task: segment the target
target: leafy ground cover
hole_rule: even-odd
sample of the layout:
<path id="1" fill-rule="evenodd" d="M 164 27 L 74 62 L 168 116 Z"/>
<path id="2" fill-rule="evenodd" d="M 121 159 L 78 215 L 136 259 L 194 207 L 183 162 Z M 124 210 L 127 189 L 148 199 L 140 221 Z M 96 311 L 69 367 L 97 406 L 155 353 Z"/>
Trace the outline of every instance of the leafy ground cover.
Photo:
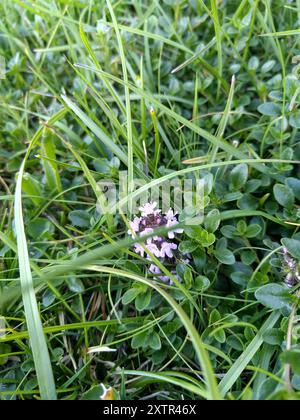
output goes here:
<path id="1" fill-rule="evenodd" d="M 300 191 L 299 171 L 300 153 L 299 65 L 300 3 L 277 0 L 210 1 L 194 0 L 127 0 L 47 0 L 2 0 L 0 7 L 0 113 L 0 399 L 99 399 L 106 388 L 108 399 L 228 399 L 235 400 L 300 399 L 299 331 Z M 98 204 L 103 198 L 98 182 L 117 181 L 122 172 L 127 170 L 129 182 L 136 178 L 144 180 L 146 193 L 153 186 L 180 176 L 190 180 L 202 179 L 204 183 L 204 218 L 200 225 L 188 226 L 179 215 L 180 229 L 173 238 L 161 225 L 159 237 L 171 237 L 176 245 L 160 258 L 152 254 L 152 270 L 146 252 L 137 250 L 130 226 L 133 217 L 122 213 L 101 215 Z M 165 264 L 169 251 L 177 254 Z"/>

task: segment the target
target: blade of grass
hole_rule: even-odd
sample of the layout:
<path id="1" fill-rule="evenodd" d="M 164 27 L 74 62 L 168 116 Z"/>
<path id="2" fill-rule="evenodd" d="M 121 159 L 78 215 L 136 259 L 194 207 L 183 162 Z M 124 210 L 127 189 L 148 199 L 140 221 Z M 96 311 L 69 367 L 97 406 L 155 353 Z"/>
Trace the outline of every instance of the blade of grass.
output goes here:
<path id="1" fill-rule="evenodd" d="M 62 98 L 66 104 L 83 123 L 113 152 L 126 166 L 127 164 L 127 156 L 99 127 L 87 116 L 85 112 L 84 112 L 70 99 L 66 96 L 62 94 Z"/>
<path id="2" fill-rule="evenodd" d="M 230 90 L 228 98 L 225 109 L 220 122 L 216 135 L 216 137 L 222 139 L 227 125 L 231 110 L 234 93 L 235 83 L 235 76 L 232 77 L 232 78 Z M 210 162 L 214 162 L 216 158 L 218 151 L 219 147 L 216 145 L 212 149 Z"/>
<path id="3" fill-rule="evenodd" d="M 174 74 L 180 71 L 186 67 L 187 66 L 191 64 L 198 59 L 207 51 L 213 46 L 215 45 L 216 41 L 216 40 L 214 37 L 205 47 L 198 52 L 193 55 L 193 56 L 186 60 L 171 71 L 172 74 Z"/>
<path id="4" fill-rule="evenodd" d="M 19 171 L 16 188 L 15 197 L 15 222 L 17 242 L 20 277 L 21 288 L 24 306 L 26 320 L 28 328 L 32 352 L 40 391 L 42 399 L 47 400 L 56 400 L 56 392 L 54 378 L 52 370 L 50 358 L 39 312 L 33 284 L 28 251 L 24 227 L 22 204 L 22 184 L 25 162 L 24 160 Z"/>
<path id="5" fill-rule="evenodd" d="M 265 322 L 259 331 L 243 353 L 239 357 L 228 371 L 222 380 L 219 385 L 222 397 L 225 397 L 226 394 L 233 386 L 247 366 L 251 361 L 263 343 L 263 337 L 264 333 L 273 327 L 279 319 L 281 315 L 279 311 L 274 311 Z"/>
<path id="6" fill-rule="evenodd" d="M 81 24 L 80 23 L 79 30 L 80 36 L 83 43 L 92 60 L 96 67 L 100 70 L 102 70 L 102 68 L 94 52 L 84 31 L 83 25 Z M 105 78 L 103 78 L 103 80 L 107 88 L 111 95 L 115 100 L 118 105 L 119 108 L 125 116 L 126 111 L 124 105 L 120 99 L 120 97 L 115 90 L 111 84 L 110 81 Z"/>
<path id="7" fill-rule="evenodd" d="M 171 40 L 163 36 L 143 30 L 138 29 L 127 26 L 126 25 L 118 24 L 119 29 L 144 37 L 147 37 L 154 40 L 160 41 L 175 48 L 185 52 L 194 57 L 194 52 L 185 46 L 177 42 Z M 202 67 L 212 75 L 218 80 L 219 80 L 225 92 L 229 92 L 229 85 L 225 79 L 220 75 L 216 69 L 200 56 L 197 57 Z M 109 26 L 114 26 L 110 23 L 105 21 L 105 24 Z"/>
<path id="8" fill-rule="evenodd" d="M 51 129 L 58 137 L 67 147 L 77 160 L 81 167 L 90 185 L 93 190 L 96 197 L 104 212 L 105 216 L 109 229 L 113 229 L 113 216 L 111 215 L 107 206 L 107 201 L 100 187 L 95 180 L 90 171 L 84 160 L 80 155 L 69 142 L 64 139 L 55 129 Z"/>
<path id="9" fill-rule="evenodd" d="M 300 33 L 300 29 L 295 29 L 293 30 L 281 31 L 275 32 L 271 32 L 258 35 L 261 37 L 281 37 L 290 36 L 299 35 Z"/>
<path id="10" fill-rule="evenodd" d="M 203 398 L 208 398 L 207 392 L 200 387 L 193 384 L 185 380 L 174 377 L 165 373 L 156 373 L 144 371 L 124 370 L 123 372 L 125 375 L 138 376 L 155 379 L 155 381 L 160 381 L 172 384 L 182 388 L 193 393 L 194 394 L 199 396 Z M 116 372 L 117 375 L 121 374 L 121 372 Z"/>
<path id="11" fill-rule="evenodd" d="M 107 320 L 84 322 L 80 322 L 71 324 L 59 325 L 55 326 L 45 327 L 43 329 L 44 334 L 48 334 L 61 333 L 61 332 L 89 328 L 104 328 L 108 326 L 113 326 L 118 324 L 118 319 L 110 319 L 112 320 Z M 21 332 L 15 332 L 11 334 L 8 334 L 0 338 L 0 342 L 7 342 L 26 339 L 30 336 L 28 331 L 23 331 Z M 125 324 L 133 323 L 138 322 L 144 322 L 145 318 L 143 317 L 132 317 L 130 318 L 123 318 L 122 321 Z"/>
<path id="12" fill-rule="evenodd" d="M 214 26 L 215 32 L 216 43 L 218 58 L 218 62 L 217 66 L 218 70 L 218 73 L 222 79 L 223 68 L 222 47 L 222 36 L 220 30 L 221 25 L 220 25 L 216 0 L 210 0 L 211 7 Z M 221 85 L 220 84 L 220 80 L 219 78 L 218 83 L 217 99 L 219 98 Z"/>
<path id="13" fill-rule="evenodd" d="M 268 372 L 269 371 L 270 363 L 275 351 L 276 351 L 276 347 L 268 344 L 264 344 L 260 353 L 260 359 L 259 364 L 258 364 L 261 369 Z M 267 376 L 265 372 L 259 372 L 254 381 L 253 385 L 253 389 L 254 399 L 258 399 L 260 387 L 266 378 L 266 376 Z"/>
<path id="14" fill-rule="evenodd" d="M 134 187 L 133 149 L 132 119 L 131 110 L 130 90 L 127 85 L 128 81 L 128 77 L 126 59 L 122 40 L 119 29 L 117 20 L 110 0 L 106 0 L 107 5 L 111 16 L 114 29 L 116 34 L 119 52 L 122 65 L 123 78 L 125 83 L 124 87 L 125 91 L 126 112 L 127 128 L 127 132 L 128 146 L 127 155 L 128 161 L 127 165 L 128 171 L 128 191 L 131 193 Z M 132 203 L 133 202 L 129 201 L 129 212 L 132 213 Z"/>
<path id="15" fill-rule="evenodd" d="M 62 187 L 59 173 L 58 166 L 55 161 L 56 159 L 56 151 L 52 135 L 49 131 L 45 128 L 42 139 L 41 150 L 41 154 L 47 159 L 42 159 L 42 163 L 43 165 L 46 178 L 50 191 L 55 191 L 59 193 L 62 192 Z"/>

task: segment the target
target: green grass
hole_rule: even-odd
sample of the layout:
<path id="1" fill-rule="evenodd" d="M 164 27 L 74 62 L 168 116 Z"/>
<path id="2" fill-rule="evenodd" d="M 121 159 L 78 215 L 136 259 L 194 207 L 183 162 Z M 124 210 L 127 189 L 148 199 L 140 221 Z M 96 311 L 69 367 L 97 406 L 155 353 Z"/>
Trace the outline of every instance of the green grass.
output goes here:
<path id="1" fill-rule="evenodd" d="M 230 1 L 86 0 L 70 2 L 62 0 L 2 0 L 0 7 L 0 56 L 5 58 L 6 72 L 0 86 L 0 399 L 92 399 L 101 395 L 101 385 L 113 388 L 116 399 L 255 400 L 300 399 L 298 316 L 299 282 L 290 290 L 283 285 L 289 270 L 281 257 L 284 244 L 298 267 L 300 259 L 300 192 L 299 169 L 300 158 L 299 1 Z M 204 219 L 200 226 L 187 228 L 184 217 L 180 221 L 186 232 L 177 239 L 181 249 L 190 249 L 191 264 L 170 267 L 151 254 L 151 260 L 174 281 L 170 285 L 154 279 L 147 269 L 149 261 L 136 254 L 127 232 L 132 215 L 98 213 L 97 202 L 105 205 L 99 181 L 118 181 L 120 171 L 128 171 L 128 192 L 116 203 L 130 206 L 142 193 L 148 202 L 150 189 L 179 178 L 205 180 Z M 145 184 L 135 191 L 131 181 L 138 178 Z M 155 234 L 167 235 L 165 228 Z M 177 269 L 178 279 L 171 270 Z"/>

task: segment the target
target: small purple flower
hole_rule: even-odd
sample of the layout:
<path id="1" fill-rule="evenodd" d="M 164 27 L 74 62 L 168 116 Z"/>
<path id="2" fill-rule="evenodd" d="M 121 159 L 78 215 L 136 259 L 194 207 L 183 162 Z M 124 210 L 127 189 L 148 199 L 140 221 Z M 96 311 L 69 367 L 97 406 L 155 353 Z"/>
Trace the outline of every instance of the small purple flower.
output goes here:
<path id="1" fill-rule="evenodd" d="M 161 257 L 164 258 L 167 256 L 169 258 L 173 258 L 173 253 L 172 251 L 177 249 L 177 245 L 175 243 L 163 242 L 161 246 Z"/>
<path id="2" fill-rule="evenodd" d="M 152 254 L 158 258 L 161 256 L 161 251 L 160 251 L 155 243 L 147 243 L 146 247 L 150 252 Z"/>
<path id="3" fill-rule="evenodd" d="M 153 228 L 145 228 L 140 234 L 140 236 L 145 236 L 149 235 L 153 233 Z M 148 240 L 152 241 L 152 238 L 148 239 Z"/>
<path id="4" fill-rule="evenodd" d="M 170 278 L 167 276 L 159 276 L 159 279 L 164 282 L 170 282 Z"/>
<path id="5" fill-rule="evenodd" d="M 171 286 L 172 285 L 175 283 L 169 278 L 171 277 L 165 276 L 159 276 L 159 279 L 164 282 L 168 282 Z M 172 274 L 174 278 L 176 278 L 180 283 L 181 281 L 180 277 L 176 274 L 176 271 L 172 270 L 171 274 Z"/>
<path id="6" fill-rule="evenodd" d="M 145 251 L 143 247 L 142 248 L 141 244 L 137 243 L 139 244 L 135 244 L 134 246 L 134 250 L 136 254 L 140 254 L 143 258 L 145 254 Z"/>
<path id="7" fill-rule="evenodd" d="M 135 233 L 139 232 L 141 219 L 139 217 L 135 217 L 134 220 L 129 223 L 131 229 L 128 230 L 128 234 L 133 237 L 134 237 L 133 232 Z"/>
<path id="8" fill-rule="evenodd" d="M 168 232 L 168 236 L 170 239 L 174 239 L 175 238 L 175 234 L 179 234 L 183 233 L 184 230 L 182 229 L 175 229 L 174 231 L 170 231 Z M 169 223 L 171 222 L 168 222 L 166 226 L 169 227 L 173 226 L 174 225 Z M 176 224 L 178 224 L 177 221 Z"/>
<path id="9" fill-rule="evenodd" d="M 169 209 L 167 213 L 166 214 L 166 221 L 167 219 L 166 227 L 169 227 L 167 228 L 174 226 L 178 224 L 178 219 L 177 221 L 176 213 L 174 213 L 172 209 Z M 168 236 L 170 239 L 174 239 L 175 237 L 175 233 L 179 233 L 179 234 L 183 233 L 183 229 L 175 229 L 174 231 L 170 231 L 168 232 Z"/>
<path id="10" fill-rule="evenodd" d="M 128 230 L 128 234 L 135 238 L 151 235 L 156 228 L 167 227 L 169 228 L 178 225 L 178 220 L 176 214 L 172 209 L 169 209 L 166 214 L 162 214 L 160 209 L 157 208 L 157 202 L 150 202 L 140 207 L 141 217 L 135 217 L 133 221 L 130 224 L 130 230 Z M 183 233 L 183 229 L 176 228 L 173 230 L 168 232 L 168 239 L 159 236 L 155 236 L 148 238 L 145 242 L 144 247 L 140 244 L 136 243 L 134 247 L 134 252 L 144 257 L 146 253 L 146 259 L 151 260 L 150 253 L 161 260 L 162 264 L 172 265 L 176 265 L 175 252 L 178 248 L 176 243 L 167 241 L 170 239 L 175 239 L 175 235 Z M 158 276 L 158 279 L 162 281 L 172 283 L 169 277 L 163 275 L 159 267 L 152 263 L 149 268 L 149 272 L 154 275 Z M 176 270 L 171 270 L 172 274 L 180 280 L 176 273 Z M 184 261 L 190 262 L 186 257 Z"/>
<path id="11" fill-rule="evenodd" d="M 149 270 L 151 273 L 156 275 L 161 274 L 161 271 L 155 264 L 151 264 L 149 268 Z"/>
<path id="12" fill-rule="evenodd" d="M 140 211 L 142 216 L 144 217 L 148 216 L 152 214 L 156 215 L 160 213 L 162 211 L 158 209 L 155 210 L 155 209 L 157 206 L 157 202 L 150 202 L 152 203 L 147 203 L 139 208 Z"/>
<path id="13" fill-rule="evenodd" d="M 170 208 L 166 214 L 165 216 L 168 221 L 170 220 L 174 220 L 172 219 L 176 218 L 176 213 L 174 213 L 174 211 Z"/>

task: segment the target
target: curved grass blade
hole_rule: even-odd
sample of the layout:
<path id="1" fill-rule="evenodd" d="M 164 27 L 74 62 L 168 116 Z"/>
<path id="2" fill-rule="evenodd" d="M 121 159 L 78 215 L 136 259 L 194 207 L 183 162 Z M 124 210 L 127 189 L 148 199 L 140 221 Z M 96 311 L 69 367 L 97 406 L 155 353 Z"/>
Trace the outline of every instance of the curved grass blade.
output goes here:
<path id="1" fill-rule="evenodd" d="M 204 398 L 208 398 L 208 393 L 199 386 L 194 385 L 194 384 L 180 378 L 175 377 L 167 374 L 161 373 L 156 373 L 144 371 L 125 370 L 121 372 L 115 372 L 118 374 L 124 374 L 128 375 L 144 377 L 153 379 L 156 381 L 169 383 L 180 387 L 195 394 Z"/>
<path id="2" fill-rule="evenodd" d="M 56 400 L 56 389 L 49 354 L 44 334 L 34 289 L 27 245 L 24 227 L 22 204 L 22 182 L 25 164 L 25 159 L 21 166 L 18 176 L 15 195 L 15 223 L 17 242 L 19 266 L 21 288 L 26 320 L 28 328 L 32 352 L 40 391 L 42 400 Z"/>

